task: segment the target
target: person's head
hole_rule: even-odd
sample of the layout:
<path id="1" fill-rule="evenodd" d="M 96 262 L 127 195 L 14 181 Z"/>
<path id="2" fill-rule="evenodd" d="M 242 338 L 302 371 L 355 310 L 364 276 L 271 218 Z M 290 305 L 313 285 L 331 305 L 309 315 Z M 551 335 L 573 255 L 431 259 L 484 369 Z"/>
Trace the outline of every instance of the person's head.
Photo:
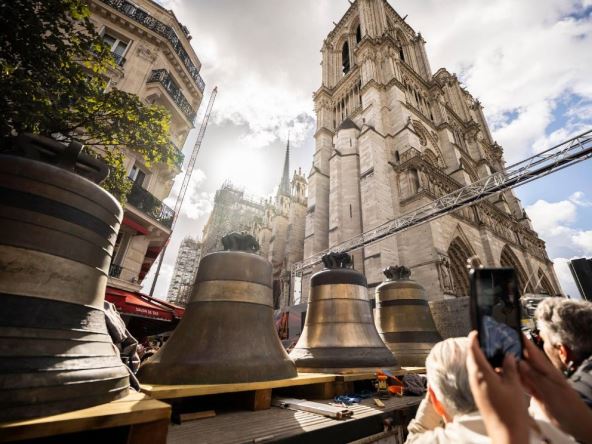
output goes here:
<path id="1" fill-rule="evenodd" d="M 467 352 L 469 343 L 467 338 L 450 338 L 436 344 L 430 352 L 426 360 L 426 367 L 429 395 L 436 410 L 446 421 L 451 421 L 454 416 L 471 413 L 477 410 L 470 388 L 466 364 Z"/>
<path id="2" fill-rule="evenodd" d="M 535 320 L 544 344 L 543 349 L 555 367 L 561 370 L 565 370 L 578 365 L 592 354 L 592 303 L 585 301 L 577 301 L 559 297 L 549 297 L 542 301 L 535 310 Z"/>

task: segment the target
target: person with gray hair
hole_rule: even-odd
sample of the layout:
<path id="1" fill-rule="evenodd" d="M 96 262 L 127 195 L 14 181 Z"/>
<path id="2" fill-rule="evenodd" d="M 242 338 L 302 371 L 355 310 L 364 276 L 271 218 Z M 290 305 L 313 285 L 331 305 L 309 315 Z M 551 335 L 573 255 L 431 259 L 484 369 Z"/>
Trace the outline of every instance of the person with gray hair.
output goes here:
<path id="1" fill-rule="evenodd" d="M 551 297 L 542 301 L 535 310 L 535 319 L 540 337 L 543 342 L 543 350 L 555 367 L 563 372 L 569 380 L 570 385 L 576 390 L 587 405 L 592 409 L 592 303 L 587 301 L 580 301 L 568 299 L 561 297 Z"/>
<path id="2" fill-rule="evenodd" d="M 430 352 L 426 360 L 426 366 L 428 385 L 428 393 L 418 408 L 416 416 L 409 424 L 406 444 L 422 444 L 491 443 L 483 418 L 477 407 L 472 393 L 466 364 L 469 346 L 469 338 L 450 338 L 436 344 Z M 545 420 L 536 420 L 536 426 L 529 435 L 529 443 L 573 443 L 573 439 Z M 516 403 L 522 403 L 526 412 L 526 395 L 518 391 L 516 395 Z"/>

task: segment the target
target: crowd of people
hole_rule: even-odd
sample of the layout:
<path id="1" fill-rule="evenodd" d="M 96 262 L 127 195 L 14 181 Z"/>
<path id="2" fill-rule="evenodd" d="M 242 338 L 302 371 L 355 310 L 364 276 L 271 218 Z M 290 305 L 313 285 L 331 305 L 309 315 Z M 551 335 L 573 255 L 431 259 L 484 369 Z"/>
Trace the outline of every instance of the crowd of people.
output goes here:
<path id="1" fill-rule="evenodd" d="M 538 330 L 531 340 L 523 337 L 523 358 L 518 360 L 508 353 L 501 368 L 493 368 L 481 350 L 476 332 L 471 332 L 468 338 L 451 338 L 438 343 L 431 351 L 426 361 L 428 393 L 419 406 L 416 416 L 408 426 L 407 444 L 489 443 L 500 444 L 545 443 L 592 443 L 592 302 L 553 297 L 542 301 L 535 311 L 535 320 Z"/>

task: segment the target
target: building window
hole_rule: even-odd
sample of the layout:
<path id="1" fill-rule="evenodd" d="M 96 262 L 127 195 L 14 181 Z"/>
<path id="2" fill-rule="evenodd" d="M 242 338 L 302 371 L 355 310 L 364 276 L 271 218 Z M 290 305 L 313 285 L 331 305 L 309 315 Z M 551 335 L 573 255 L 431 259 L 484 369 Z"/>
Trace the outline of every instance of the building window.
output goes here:
<path id="1" fill-rule="evenodd" d="M 349 43 L 346 41 L 343 46 L 342 51 L 342 64 L 343 74 L 347 74 L 349 72 L 350 68 Z"/>
<path id="2" fill-rule="evenodd" d="M 133 181 L 135 185 L 140 186 L 142 186 L 146 177 L 146 173 L 136 164 L 134 164 L 128 176 L 129 179 Z"/>
<path id="3" fill-rule="evenodd" d="M 356 31 L 356 43 L 360 43 L 361 39 L 362 39 L 361 32 L 361 27 L 362 26 L 358 25 Z"/>
<path id="4" fill-rule="evenodd" d="M 402 46 L 399 46 L 399 56 L 402 61 L 406 61 L 405 60 L 404 52 Z"/>
<path id="5" fill-rule="evenodd" d="M 103 42 L 108 46 L 109 46 L 115 60 L 118 65 L 121 66 L 125 63 L 124 55 L 128 47 L 130 42 L 119 39 L 104 31 L 103 36 Z"/>
<path id="6" fill-rule="evenodd" d="M 420 189 L 420 182 L 418 173 L 417 169 L 413 168 L 409 170 L 409 177 L 410 181 L 411 193 L 413 194 L 417 193 Z"/>

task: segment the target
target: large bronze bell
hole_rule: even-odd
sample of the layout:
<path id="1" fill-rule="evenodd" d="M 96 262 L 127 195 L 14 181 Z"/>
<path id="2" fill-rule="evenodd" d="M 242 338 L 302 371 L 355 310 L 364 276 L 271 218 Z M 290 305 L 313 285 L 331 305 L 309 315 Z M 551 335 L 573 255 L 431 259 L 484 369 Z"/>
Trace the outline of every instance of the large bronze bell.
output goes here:
<path id="1" fill-rule="evenodd" d="M 373 321 L 372 311 L 367 294 L 367 283 L 364 275 L 352 269 L 351 257 L 346 253 L 331 253 L 323 257 L 324 269 L 312 276 L 310 284 L 310 293 L 304 329 L 298 342 L 290 354 L 300 372 L 314 372 L 337 373 L 372 370 L 381 367 L 397 367 L 397 362 L 379 336 Z"/>
<path id="2" fill-rule="evenodd" d="M 106 166 L 85 155 L 80 155 L 81 145 L 73 143 L 67 147 L 49 139 L 33 136 L 20 136 L 11 155 L 0 155 L 0 420 L 17 419 L 54 414 L 108 402 L 126 394 L 129 386 L 129 375 L 107 331 L 103 306 L 110 260 L 123 212 L 118 202 L 99 186 L 73 172 L 80 172 L 96 180 L 107 175 Z"/>
<path id="3" fill-rule="evenodd" d="M 386 344 L 399 361 L 402 366 L 417 367 L 425 367 L 425 360 L 434 344 L 442 340 L 435 326 L 426 295 L 425 289 L 415 281 L 410 279 L 411 271 L 405 267 L 390 267 L 383 271 L 388 279 L 376 288 L 376 308 L 375 317 L 376 325 L 380 335 Z"/>
<path id="4" fill-rule="evenodd" d="M 254 238 L 233 233 L 223 238 L 222 242 L 227 250 L 206 255 L 200 262 L 193 292 L 184 316 L 171 337 L 158 352 L 140 368 L 138 375 L 140 382 L 158 384 L 208 384 L 250 382 L 274 380 L 297 377 L 296 367 L 283 348 L 274 326 L 272 292 L 272 267 L 268 261 L 252 252 L 259 248 Z"/>

